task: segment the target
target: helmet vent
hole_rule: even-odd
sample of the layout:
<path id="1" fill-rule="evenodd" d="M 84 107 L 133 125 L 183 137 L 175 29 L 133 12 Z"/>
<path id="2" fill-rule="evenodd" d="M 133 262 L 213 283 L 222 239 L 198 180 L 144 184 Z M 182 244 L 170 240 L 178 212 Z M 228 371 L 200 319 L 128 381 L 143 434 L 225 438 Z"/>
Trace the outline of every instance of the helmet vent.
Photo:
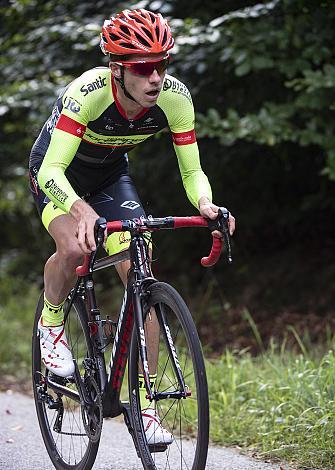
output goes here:
<path id="1" fill-rule="evenodd" d="M 109 36 L 112 41 L 115 41 L 120 39 L 121 38 L 117 35 L 113 33 L 110 33 Z"/>
<path id="2" fill-rule="evenodd" d="M 142 18 L 134 17 L 133 19 L 138 23 L 143 25 L 144 23 L 145 25 L 145 20 L 144 22 Z"/>
<path id="3" fill-rule="evenodd" d="M 135 32 L 135 35 L 139 42 L 149 48 L 150 46 L 149 42 L 145 40 L 142 36 Z"/>
<path id="4" fill-rule="evenodd" d="M 167 33 L 165 29 L 162 41 L 162 46 L 164 46 L 166 42 L 167 38 Z"/>
<path id="5" fill-rule="evenodd" d="M 142 8 L 132 10 L 126 9 L 107 20 L 105 20 L 100 35 L 100 46 L 104 54 L 112 54 L 117 56 L 124 55 L 143 54 L 144 50 L 148 54 L 156 54 L 160 52 L 167 51 L 173 47 L 174 42 L 168 22 L 164 19 L 160 13 L 155 13 Z"/>
<path id="6" fill-rule="evenodd" d="M 121 44 L 119 45 L 128 49 L 137 49 L 137 47 L 135 45 L 124 42 L 120 42 L 119 44 Z"/>
<path id="7" fill-rule="evenodd" d="M 153 41 L 153 37 L 152 34 L 148 29 L 144 28 L 143 29 L 143 30 L 150 39 L 152 41 Z"/>
<path id="8" fill-rule="evenodd" d="M 124 25 L 121 25 L 120 28 L 125 34 L 130 35 L 130 31 L 128 27 Z"/>

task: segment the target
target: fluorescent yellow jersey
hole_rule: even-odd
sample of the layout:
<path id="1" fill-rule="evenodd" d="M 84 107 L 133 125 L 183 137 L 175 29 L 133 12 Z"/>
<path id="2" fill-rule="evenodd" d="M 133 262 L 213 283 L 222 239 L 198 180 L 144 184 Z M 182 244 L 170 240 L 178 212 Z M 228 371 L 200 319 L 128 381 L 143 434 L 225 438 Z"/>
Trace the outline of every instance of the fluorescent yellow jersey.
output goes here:
<path id="1" fill-rule="evenodd" d="M 36 173 L 39 185 L 44 193 L 63 211 L 68 212 L 74 202 L 82 196 L 103 186 L 107 178 L 116 180 L 118 176 L 126 172 L 127 165 L 127 153 L 140 143 L 165 128 L 170 130 L 183 182 L 188 198 L 196 208 L 202 195 L 211 199 L 211 189 L 207 178 L 201 168 L 194 127 L 194 110 L 190 93 L 184 84 L 170 75 L 165 76 L 163 86 L 155 106 L 144 109 L 133 119 L 128 119 L 118 100 L 116 87 L 110 69 L 106 67 L 97 67 L 86 72 L 69 84 L 56 101 L 52 114 L 46 122 L 33 148 L 30 158 L 30 167 L 40 167 Z M 102 169 L 97 174 L 101 176 L 93 179 L 89 171 L 93 169 Z"/>

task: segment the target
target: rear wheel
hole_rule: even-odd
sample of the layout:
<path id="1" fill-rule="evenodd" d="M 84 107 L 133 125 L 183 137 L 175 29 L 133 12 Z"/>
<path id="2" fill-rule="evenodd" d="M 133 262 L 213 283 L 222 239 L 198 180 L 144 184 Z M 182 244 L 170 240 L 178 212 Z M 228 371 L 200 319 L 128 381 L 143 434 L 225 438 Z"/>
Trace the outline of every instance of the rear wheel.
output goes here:
<path id="1" fill-rule="evenodd" d="M 206 375 L 200 342 L 192 317 L 185 303 L 178 293 L 170 286 L 164 283 L 156 282 L 149 287 L 149 294 L 146 298 L 144 309 L 147 313 L 154 306 L 160 326 L 159 341 L 159 354 L 155 392 L 165 394 L 163 399 L 152 402 L 151 406 L 155 408 L 160 418 L 162 426 L 173 435 L 173 442 L 166 447 L 148 446 L 142 422 L 138 381 L 140 362 L 137 341 L 134 333 L 129 360 L 129 391 L 134 433 L 139 453 L 145 469 L 158 469 L 172 468 L 176 470 L 186 469 L 201 470 L 205 468 L 207 456 L 209 433 L 209 405 Z M 186 398 L 177 398 L 175 394 L 180 391 L 177 375 L 176 360 L 180 366 L 188 394 Z"/>
<path id="2" fill-rule="evenodd" d="M 83 364 L 93 357 L 87 321 L 87 313 L 84 302 L 80 297 L 76 298 L 65 321 L 65 327 L 68 343 L 71 348 L 73 357 L 77 362 L 81 377 L 84 379 L 87 391 L 94 405 L 89 408 L 83 406 L 78 400 L 70 398 L 59 392 L 55 392 L 48 384 L 49 380 L 74 392 L 74 396 L 78 396 L 77 388 L 73 378 L 62 378 L 50 373 L 45 367 L 41 360 L 39 336 L 37 326 L 43 307 L 43 292 L 37 307 L 34 324 L 32 342 L 32 372 L 34 396 L 38 419 L 45 446 L 56 469 L 77 470 L 91 469 L 95 460 L 99 444 L 102 420 L 102 406 L 99 388 L 93 376 L 89 375 L 85 369 Z"/>

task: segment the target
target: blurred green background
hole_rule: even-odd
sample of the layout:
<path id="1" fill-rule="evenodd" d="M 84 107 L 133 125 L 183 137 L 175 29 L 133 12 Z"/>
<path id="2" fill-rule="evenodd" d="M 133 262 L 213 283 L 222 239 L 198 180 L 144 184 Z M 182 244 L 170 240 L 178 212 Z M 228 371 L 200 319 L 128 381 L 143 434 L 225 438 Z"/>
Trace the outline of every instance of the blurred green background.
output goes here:
<path id="1" fill-rule="evenodd" d="M 222 351 L 225 346 L 258 348 L 248 318 L 253 318 L 265 343 L 273 336 L 281 338 L 290 324 L 313 342 L 321 342 L 333 326 L 334 289 L 335 145 L 335 85 L 334 44 L 335 2 L 328 0 L 276 0 L 265 2 L 231 0 L 202 2 L 181 0 L 129 2 L 54 0 L 11 0 L 5 6 L 1 2 L 0 57 L 0 218 L 1 236 L 0 259 L 0 307 L 2 339 L 21 327 L 30 328 L 37 291 L 41 287 L 44 262 L 53 250 L 53 244 L 41 224 L 28 189 L 27 166 L 30 149 L 51 109 L 59 90 L 87 69 L 107 64 L 99 48 L 99 32 L 104 19 L 124 8 L 142 7 L 160 12 L 169 18 L 176 42 L 169 72 L 187 84 L 192 94 L 196 111 L 197 135 L 204 169 L 212 185 L 215 203 L 228 207 L 237 218 L 237 230 L 233 240 L 234 262 L 230 267 L 223 260 L 211 270 L 202 269 L 198 260 L 210 250 L 210 235 L 204 231 L 189 230 L 159 234 L 156 238 L 154 273 L 161 279 L 172 282 L 191 305 L 204 343 L 213 351 Z M 130 154 L 131 171 L 147 213 L 155 216 L 196 214 L 195 210 L 186 199 L 169 133 L 163 133 L 144 144 Z M 104 274 L 101 279 L 101 291 L 109 292 L 117 282 L 113 273 L 111 278 Z M 117 309 L 121 290 L 117 286 L 114 297 L 110 309 Z M 1 340 L 0 359 L 6 360 L 7 345 Z M 106 293 L 102 300 L 107 305 Z"/>

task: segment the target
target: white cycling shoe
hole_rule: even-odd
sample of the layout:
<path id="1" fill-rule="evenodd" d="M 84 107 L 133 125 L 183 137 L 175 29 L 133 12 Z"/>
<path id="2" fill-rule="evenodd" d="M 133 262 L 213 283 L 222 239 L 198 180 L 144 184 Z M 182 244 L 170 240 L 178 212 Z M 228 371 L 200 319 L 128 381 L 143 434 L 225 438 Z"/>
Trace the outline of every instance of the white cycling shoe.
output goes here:
<path id="1" fill-rule="evenodd" d="M 39 319 L 38 328 L 40 339 L 41 358 L 43 363 L 50 372 L 62 377 L 68 377 L 73 375 L 75 369 L 71 351 L 67 341 L 64 325 L 56 326 L 44 326 L 42 323 L 42 319 Z"/>
<path id="2" fill-rule="evenodd" d="M 160 419 L 155 409 L 151 408 L 147 408 L 142 410 L 142 416 L 145 433 L 148 445 L 168 445 L 172 443 L 173 439 L 172 434 L 162 427 Z"/>

